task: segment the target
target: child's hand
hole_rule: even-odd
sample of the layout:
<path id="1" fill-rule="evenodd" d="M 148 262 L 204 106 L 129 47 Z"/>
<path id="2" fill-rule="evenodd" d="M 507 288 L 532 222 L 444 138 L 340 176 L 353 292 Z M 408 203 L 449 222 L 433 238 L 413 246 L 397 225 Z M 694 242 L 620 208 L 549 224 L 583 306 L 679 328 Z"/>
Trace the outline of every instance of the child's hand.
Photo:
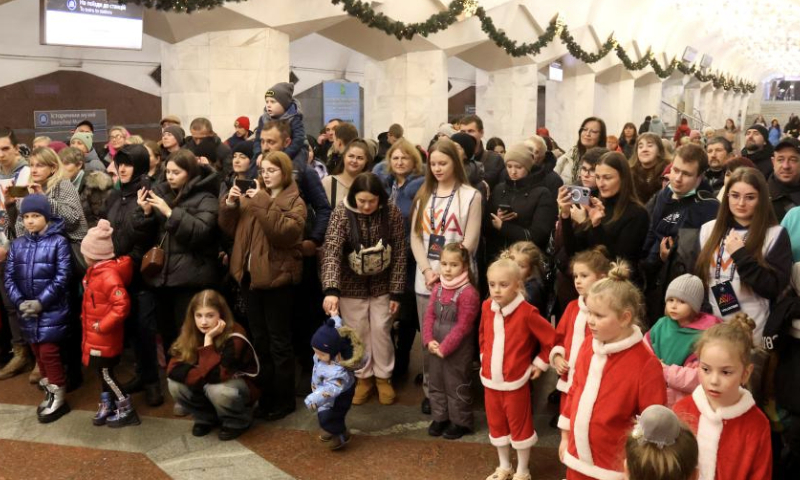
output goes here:
<path id="1" fill-rule="evenodd" d="M 223 320 L 219 320 L 216 326 L 210 330 L 205 334 L 204 346 L 208 346 L 212 344 L 215 337 L 221 334 L 224 330 L 226 324 Z"/>
<path id="2" fill-rule="evenodd" d="M 444 358 L 444 356 L 438 347 L 437 347 L 434 353 L 434 354 L 440 358 Z"/>
<path id="3" fill-rule="evenodd" d="M 94 331 L 99 333 L 100 331 L 100 329 L 99 322 L 94 322 L 92 326 L 92 327 Z"/>
<path id="4" fill-rule="evenodd" d="M 311 403 L 308 408 L 312 411 L 316 411 L 318 407 L 317 406 L 315 403 Z"/>
<path id="5" fill-rule="evenodd" d="M 553 360 L 553 364 L 559 376 L 563 375 L 569 371 L 569 365 L 562 355 L 558 354 L 554 356 Z"/>
<path id="6" fill-rule="evenodd" d="M 530 380 L 533 381 L 537 379 L 542 375 L 543 371 L 538 367 L 534 365 L 531 372 Z"/>
<path id="7" fill-rule="evenodd" d="M 439 343 L 435 341 L 430 341 L 427 346 L 428 350 L 431 354 L 435 354 L 439 347 Z"/>
<path id="8" fill-rule="evenodd" d="M 569 438 L 568 439 L 568 434 L 569 433 L 565 434 L 567 432 L 562 432 L 562 438 L 558 448 L 558 453 L 560 461 L 563 463 L 564 458 L 566 451 L 567 453 Z"/>

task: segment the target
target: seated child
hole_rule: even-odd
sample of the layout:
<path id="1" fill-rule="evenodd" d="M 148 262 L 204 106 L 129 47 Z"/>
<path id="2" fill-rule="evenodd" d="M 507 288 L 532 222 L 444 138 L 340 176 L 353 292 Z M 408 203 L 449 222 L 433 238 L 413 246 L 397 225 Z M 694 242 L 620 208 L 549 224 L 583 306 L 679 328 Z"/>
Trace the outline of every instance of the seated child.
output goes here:
<path id="1" fill-rule="evenodd" d="M 665 316 L 658 320 L 651 330 L 645 335 L 645 341 L 662 363 L 664 376 L 667 386 L 667 406 L 671 407 L 680 399 L 691 394 L 698 385 L 697 357 L 693 352 L 695 342 L 705 330 L 723 321 L 709 314 L 700 312 L 705 293 L 705 289 L 700 278 L 690 274 L 684 274 L 674 279 L 669 285 L 666 292 Z"/>
<path id="2" fill-rule="evenodd" d="M 258 126 L 255 133 L 256 140 L 253 150 L 253 159 L 257 158 L 262 152 L 259 140 L 261 131 L 270 120 L 278 120 L 287 122 L 291 130 L 291 143 L 283 151 L 290 159 L 294 159 L 304 146 L 306 140 L 302 113 L 299 102 L 293 98 L 294 84 L 286 82 L 281 82 L 270 88 L 265 94 L 265 105 L 264 113 L 259 119 Z"/>

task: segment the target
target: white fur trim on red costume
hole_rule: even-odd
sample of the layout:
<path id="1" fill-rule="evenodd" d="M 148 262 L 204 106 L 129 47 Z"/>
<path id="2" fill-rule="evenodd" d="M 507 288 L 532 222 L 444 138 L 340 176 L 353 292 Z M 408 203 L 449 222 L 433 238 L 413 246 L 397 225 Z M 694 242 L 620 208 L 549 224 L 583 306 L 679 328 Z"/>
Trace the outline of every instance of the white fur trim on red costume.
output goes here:
<path id="1" fill-rule="evenodd" d="M 573 421 L 572 435 L 575 440 L 577 455 L 581 462 L 594 467 L 592 452 L 589 437 L 589 430 L 592 414 L 602 381 L 603 373 L 609 354 L 617 353 L 632 347 L 640 342 L 643 337 L 640 329 L 634 325 L 633 332 L 629 337 L 613 343 L 605 344 L 593 338 L 593 353 L 586 378 L 586 383 L 580 398 L 577 409 L 572 415 Z"/>
<path id="2" fill-rule="evenodd" d="M 534 359 L 533 363 L 533 367 L 534 366 L 545 372 L 549 369 L 550 365 L 539 357 L 538 356 Z"/>
<path id="3" fill-rule="evenodd" d="M 715 476 L 718 453 L 718 448 L 725 421 L 742 416 L 756 405 L 750 392 L 740 387 L 741 397 L 737 403 L 728 407 L 724 407 L 713 410 L 702 387 L 698 386 L 692 394 L 692 398 L 700 413 L 697 435 L 699 450 L 699 465 L 702 480 L 714 480 Z"/>
<path id="4" fill-rule="evenodd" d="M 530 366 L 521 378 L 510 381 L 506 381 L 503 375 L 503 365 L 505 349 L 505 318 L 512 314 L 524 301 L 524 297 L 519 293 L 516 298 L 507 305 L 501 309 L 494 300 L 491 304 L 491 310 L 495 313 L 492 326 L 494 335 L 490 360 L 491 378 L 487 378 L 483 375 L 480 376 L 484 386 L 498 390 L 507 391 L 516 390 L 526 383 L 530 377 L 531 369 Z"/>
<path id="5" fill-rule="evenodd" d="M 511 440 L 511 445 L 515 450 L 519 450 L 526 449 L 533 447 L 538 441 L 538 436 L 535 431 L 532 436 L 526 440 L 518 441 Z"/>
<path id="6" fill-rule="evenodd" d="M 625 477 L 623 472 L 619 472 L 602 468 L 592 464 L 581 461 L 572 456 L 569 452 L 565 452 L 564 455 L 563 463 L 569 468 L 592 478 L 600 480 L 624 480 Z"/>
<path id="7" fill-rule="evenodd" d="M 493 437 L 489 435 L 490 444 L 491 444 L 496 447 L 500 447 L 507 446 L 511 444 L 511 438 L 509 435 L 501 437 Z"/>
<path id="8" fill-rule="evenodd" d="M 572 386 L 574 372 L 578 354 L 585 340 L 587 317 L 588 319 L 588 308 L 585 303 L 583 295 L 578 298 L 579 311 L 576 317 L 573 327 L 572 341 L 569 356 L 568 363 L 570 368 L 568 372 L 567 381 L 567 391 Z"/>
<path id="9" fill-rule="evenodd" d="M 566 358 L 566 351 L 564 346 L 558 345 L 559 346 L 554 346 L 551 350 L 549 358 L 550 365 L 554 363 L 554 359 L 556 355 L 560 355 L 565 358 Z"/>
<path id="10" fill-rule="evenodd" d="M 570 419 L 562 415 L 559 415 L 557 426 L 560 430 L 569 431 L 570 427 Z"/>

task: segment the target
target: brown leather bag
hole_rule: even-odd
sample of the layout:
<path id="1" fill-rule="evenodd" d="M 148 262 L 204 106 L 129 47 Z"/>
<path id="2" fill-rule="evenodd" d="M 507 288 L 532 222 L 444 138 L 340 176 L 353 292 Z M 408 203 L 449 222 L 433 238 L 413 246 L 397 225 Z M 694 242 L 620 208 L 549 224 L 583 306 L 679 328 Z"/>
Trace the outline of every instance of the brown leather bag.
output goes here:
<path id="1" fill-rule="evenodd" d="M 166 259 L 165 251 L 163 250 L 162 246 L 167 236 L 166 232 L 158 246 L 152 247 L 143 257 L 140 270 L 143 276 L 148 277 L 154 276 L 161 272 L 165 265 Z"/>

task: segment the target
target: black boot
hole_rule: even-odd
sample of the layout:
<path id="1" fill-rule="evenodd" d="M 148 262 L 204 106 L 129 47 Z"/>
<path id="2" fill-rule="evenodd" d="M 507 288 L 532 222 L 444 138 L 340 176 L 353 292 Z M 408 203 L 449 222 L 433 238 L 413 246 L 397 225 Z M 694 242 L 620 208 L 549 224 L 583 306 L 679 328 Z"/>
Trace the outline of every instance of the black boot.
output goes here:
<path id="1" fill-rule="evenodd" d="M 127 395 L 140 392 L 144 389 L 144 385 L 141 378 L 137 373 L 132 379 L 125 383 L 120 385 L 120 389 Z"/>
<path id="2" fill-rule="evenodd" d="M 106 422 L 107 425 L 112 428 L 120 428 L 125 426 L 142 424 L 137 414 L 132 405 L 130 395 L 128 395 L 122 400 L 117 402 L 117 409 L 115 414 L 109 417 Z"/>
<path id="3" fill-rule="evenodd" d="M 164 397 L 162 392 L 161 385 L 158 381 L 150 384 L 144 385 L 145 401 L 148 406 L 155 407 L 162 405 L 164 402 Z"/>

